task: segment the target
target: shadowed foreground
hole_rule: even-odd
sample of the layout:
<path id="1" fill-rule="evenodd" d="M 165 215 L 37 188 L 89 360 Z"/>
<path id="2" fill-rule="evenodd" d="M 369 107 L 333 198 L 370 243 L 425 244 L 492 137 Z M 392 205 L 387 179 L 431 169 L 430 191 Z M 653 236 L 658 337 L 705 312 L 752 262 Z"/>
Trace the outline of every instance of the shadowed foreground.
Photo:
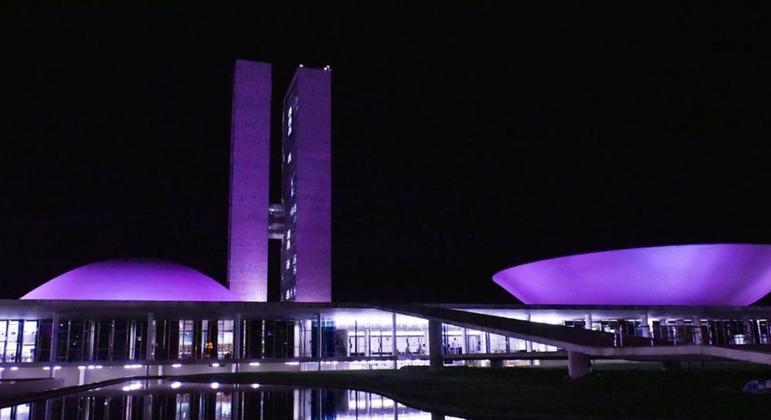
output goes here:
<path id="1" fill-rule="evenodd" d="M 771 368 L 744 364 L 722 364 L 704 368 L 663 371 L 643 365 L 618 367 L 606 366 L 579 380 L 568 380 L 564 368 L 517 368 L 495 369 L 449 368 L 437 374 L 418 369 L 403 369 L 399 371 L 310 372 L 296 373 L 247 373 L 185 376 L 178 379 L 185 381 L 217 381 L 223 383 L 253 383 L 350 388 L 376 392 L 423 410 L 464 417 L 598 417 L 733 418 L 766 415 L 771 404 L 771 395 L 750 395 L 740 392 L 747 380 L 771 378 Z"/>

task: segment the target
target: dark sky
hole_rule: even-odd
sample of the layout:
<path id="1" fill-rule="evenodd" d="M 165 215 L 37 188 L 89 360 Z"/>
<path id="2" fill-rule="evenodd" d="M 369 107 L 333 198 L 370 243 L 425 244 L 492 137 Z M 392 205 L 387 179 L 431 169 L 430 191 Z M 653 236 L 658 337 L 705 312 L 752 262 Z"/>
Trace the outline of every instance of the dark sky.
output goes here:
<path id="1" fill-rule="evenodd" d="M 156 6 L 0 7 L 0 263 L 0 297 L 15 298 L 61 272 L 96 260 L 129 256 L 163 258 L 187 264 L 223 281 L 225 277 L 231 75 L 235 57 L 274 62 L 274 95 L 280 97 L 296 64 L 333 67 L 334 298 L 339 301 L 395 300 L 469 302 L 515 302 L 489 279 L 497 270 L 523 262 L 573 253 L 647 245 L 713 242 L 771 242 L 770 166 L 771 68 L 767 14 L 754 10 L 716 10 L 702 4 L 652 7 L 648 2 L 626 2 L 618 9 L 607 4 L 469 1 L 418 6 L 410 2 L 293 3 L 219 7 Z"/>

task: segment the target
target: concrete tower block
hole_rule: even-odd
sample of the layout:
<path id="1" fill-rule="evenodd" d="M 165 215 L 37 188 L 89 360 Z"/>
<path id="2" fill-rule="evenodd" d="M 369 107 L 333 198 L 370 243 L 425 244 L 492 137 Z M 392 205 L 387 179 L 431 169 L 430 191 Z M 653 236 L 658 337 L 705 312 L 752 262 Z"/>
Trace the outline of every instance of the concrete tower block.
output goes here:
<path id="1" fill-rule="evenodd" d="M 229 223 L 228 272 L 228 286 L 241 301 L 267 302 L 268 268 L 268 229 L 271 85 L 271 65 L 264 63 L 236 59 L 234 75 L 231 138 L 231 157 Z"/>
<path id="2" fill-rule="evenodd" d="M 331 71 L 327 69 L 311 69 L 302 67 L 297 70 L 284 99 L 283 132 L 282 196 L 285 212 L 285 233 L 282 245 L 282 278 L 281 282 L 282 300 L 302 302 L 331 302 L 331 209 L 332 188 L 331 183 Z"/>

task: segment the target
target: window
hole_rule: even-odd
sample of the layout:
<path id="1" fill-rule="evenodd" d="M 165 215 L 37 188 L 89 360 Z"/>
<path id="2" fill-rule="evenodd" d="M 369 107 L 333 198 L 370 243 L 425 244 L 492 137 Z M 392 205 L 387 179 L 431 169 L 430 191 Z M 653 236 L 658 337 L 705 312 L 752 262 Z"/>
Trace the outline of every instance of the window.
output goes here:
<path id="1" fill-rule="evenodd" d="M 182 359 L 192 358 L 193 342 L 193 320 L 179 320 L 179 358 Z"/>
<path id="2" fill-rule="evenodd" d="M 291 246 L 291 239 L 287 239 L 286 244 L 286 249 L 289 250 Z"/>
<path id="3" fill-rule="evenodd" d="M 21 357 L 21 362 L 30 362 L 34 361 L 37 335 L 38 321 L 24 321 L 23 328 L 22 350 Z"/>
<path id="4" fill-rule="evenodd" d="M 234 320 L 219 320 L 217 327 L 217 359 L 229 359 L 233 357 L 233 340 Z"/>
<path id="5" fill-rule="evenodd" d="M 294 216 L 296 214 L 297 210 L 297 204 L 295 203 L 294 202 L 290 208 L 290 216 Z"/>
<path id="6" fill-rule="evenodd" d="M 7 338 L 5 350 L 5 362 L 15 362 L 17 355 L 17 347 L 19 339 L 19 333 L 20 321 L 9 321 L 8 324 L 6 338 Z"/>
<path id="7" fill-rule="evenodd" d="M 287 164 L 291 163 L 292 161 L 292 153 L 290 153 L 292 152 L 288 153 L 287 158 Z"/>

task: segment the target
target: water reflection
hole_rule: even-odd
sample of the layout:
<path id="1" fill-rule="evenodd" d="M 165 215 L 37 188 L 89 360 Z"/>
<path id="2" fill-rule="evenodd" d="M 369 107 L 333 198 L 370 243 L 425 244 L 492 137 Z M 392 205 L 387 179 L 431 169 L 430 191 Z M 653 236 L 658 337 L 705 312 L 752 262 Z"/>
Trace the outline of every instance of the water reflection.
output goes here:
<path id="1" fill-rule="evenodd" d="M 29 403 L 0 409 L 0 419 L 81 419 L 85 420 L 112 419 L 319 419 L 435 419 L 445 417 L 408 407 L 377 394 L 352 390 L 310 389 L 279 386 L 261 386 L 257 384 L 236 385 L 220 384 L 193 384 L 174 382 L 164 382 L 160 384 L 150 384 L 142 382 L 130 382 L 63 397 Z"/>

